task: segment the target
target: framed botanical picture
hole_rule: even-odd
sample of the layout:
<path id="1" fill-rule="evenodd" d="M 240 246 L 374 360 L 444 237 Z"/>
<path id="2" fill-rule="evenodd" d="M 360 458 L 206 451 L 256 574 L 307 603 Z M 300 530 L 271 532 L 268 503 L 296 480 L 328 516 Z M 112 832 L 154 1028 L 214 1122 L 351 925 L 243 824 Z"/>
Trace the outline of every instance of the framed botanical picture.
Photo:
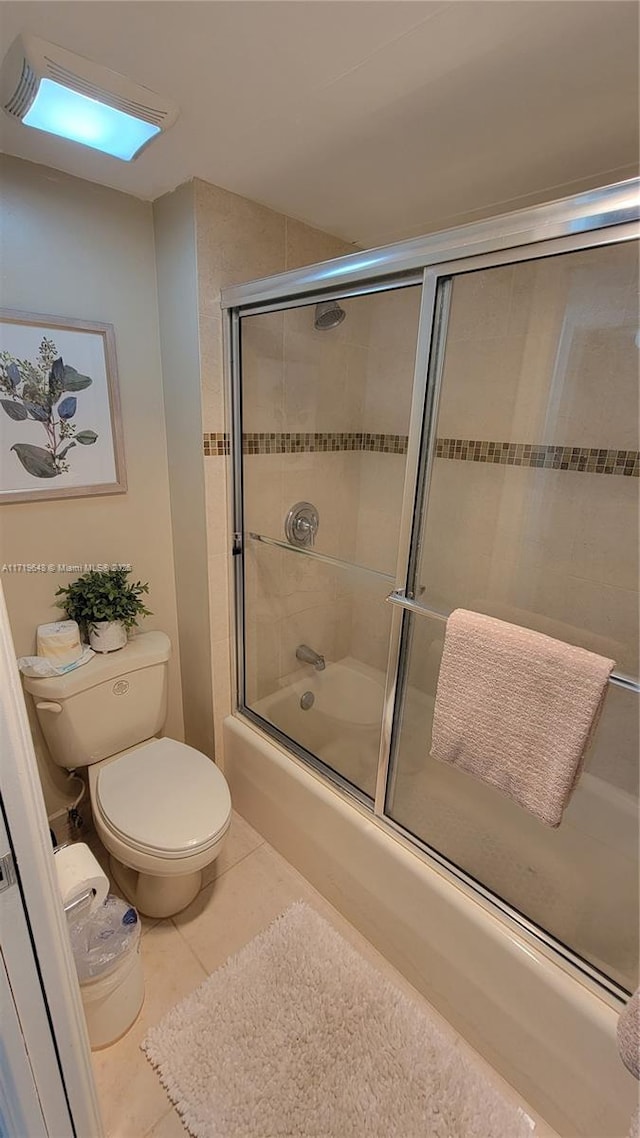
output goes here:
<path id="1" fill-rule="evenodd" d="M 33 315 L 0 308 L 0 503 L 121 493 L 126 491 L 126 481 L 113 325 L 45 315 Z"/>

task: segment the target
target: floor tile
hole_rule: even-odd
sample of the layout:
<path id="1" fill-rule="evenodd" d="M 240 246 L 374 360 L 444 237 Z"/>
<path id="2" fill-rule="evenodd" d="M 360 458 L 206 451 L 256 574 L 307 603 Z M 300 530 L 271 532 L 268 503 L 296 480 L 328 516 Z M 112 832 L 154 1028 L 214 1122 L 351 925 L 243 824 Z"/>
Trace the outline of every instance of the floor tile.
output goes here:
<path id="1" fill-rule="evenodd" d="M 255 849 L 264 844 L 264 840 L 261 835 L 248 824 L 235 810 L 232 814 L 231 825 L 220 854 L 216 860 L 203 871 L 203 887 L 210 884 L 228 870 L 242 860 Z"/>
<path id="2" fill-rule="evenodd" d="M 94 1071 L 106 1138 L 140 1138 L 160 1119 L 166 1114 L 169 1101 L 156 1073 L 139 1050 L 139 1041 L 133 1043 L 130 1032 L 123 1040 L 102 1052 L 93 1053 Z M 104 1057 L 112 1052 L 112 1061 L 104 1065 Z M 118 1060 L 113 1062 L 113 1052 L 117 1050 Z"/>
<path id="3" fill-rule="evenodd" d="M 207 974 L 170 921 L 160 921 L 142 939 L 142 953 L 145 982 L 145 1001 L 138 1020 L 124 1037 L 110 1047 L 92 1053 L 93 1065 L 107 1138 L 140 1138 L 165 1115 L 170 1104 L 157 1076 L 139 1046 L 148 1028 L 158 1022 L 172 1006 L 202 982 Z"/>
<path id="4" fill-rule="evenodd" d="M 155 1124 L 147 1133 L 144 1138 L 185 1138 L 188 1133 L 175 1109 L 171 1109 L 168 1113 Z"/>
<path id="5" fill-rule="evenodd" d="M 207 971 L 211 972 L 262 930 L 293 901 L 304 897 L 304 880 L 270 847 L 264 843 L 202 891 L 189 907 L 173 918 L 175 925 Z"/>
<path id="6" fill-rule="evenodd" d="M 305 900 L 332 924 L 340 934 L 401 990 L 421 1004 L 460 1048 L 466 1049 L 483 1068 L 486 1076 L 507 1097 L 523 1108 L 537 1125 L 532 1134 L 544 1138 L 554 1138 L 553 1133 L 487 1063 L 470 1048 L 408 982 L 309 883 L 236 814 L 225 861 L 220 858 L 222 869 L 186 910 L 167 921 L 158 922 L 143 939 L 143 957 L 147 994 L 141 1017 L 123 1040 L 93 1056 L 98 1092 L 103 1108 L 107 1138 L 184 1138 L 186 1131 L 139 1046 L 148 1027 L 159 1022 L 167 1011 L 229 957 L 244 946 L 295 900 Z"/>

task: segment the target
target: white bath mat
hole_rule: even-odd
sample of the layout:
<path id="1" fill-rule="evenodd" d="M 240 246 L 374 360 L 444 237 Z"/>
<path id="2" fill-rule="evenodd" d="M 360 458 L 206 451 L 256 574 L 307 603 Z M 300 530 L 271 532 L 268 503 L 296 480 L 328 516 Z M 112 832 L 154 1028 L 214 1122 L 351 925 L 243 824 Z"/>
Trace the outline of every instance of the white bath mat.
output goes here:
<path id="1" fill-rule="evenodd" d="M 531 1138 L 531 1122 L 490 1084 L 479 1066 L 440 1031 L 434 1020 L 363 959 L 325 920 L 302 902 L 296 903 L 168 1013 L 159 1026 L 151 1029 L 141 1044 L 193 1138 Z"/>

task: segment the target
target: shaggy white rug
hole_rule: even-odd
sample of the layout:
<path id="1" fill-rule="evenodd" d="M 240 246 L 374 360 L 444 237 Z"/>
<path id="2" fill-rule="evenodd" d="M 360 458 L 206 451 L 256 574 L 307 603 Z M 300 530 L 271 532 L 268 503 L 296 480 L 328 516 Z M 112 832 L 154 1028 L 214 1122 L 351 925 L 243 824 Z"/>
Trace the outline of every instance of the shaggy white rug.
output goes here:
<path id="1" fill-rule="evenodd" d="M 142 1046 L 193 1138 L 531 1138 L 531 1121 L 492 1086 L 477 1063 L 442 1032 L 430 1016 L 363 959 L 331 926 L 307 905 L 299 901 L 168 1013 L 160 1025 L 149 1031 Z"/>

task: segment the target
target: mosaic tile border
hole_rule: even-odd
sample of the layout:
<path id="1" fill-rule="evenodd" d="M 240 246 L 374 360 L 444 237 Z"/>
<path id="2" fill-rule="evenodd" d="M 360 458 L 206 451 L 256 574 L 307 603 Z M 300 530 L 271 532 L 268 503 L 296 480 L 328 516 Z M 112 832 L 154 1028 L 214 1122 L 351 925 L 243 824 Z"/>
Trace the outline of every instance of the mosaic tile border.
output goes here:
<path id="1" fill-rule="evenodd" d="M 503 442 L 438 438 L 436 442 L 436 457 L 464 461 L 640 477 L 639 452 L 633 450 L 575 447 L 547 444 Z M 248 432 L 243 435 L 243 452 L 248 455 L 350 451 L 380 453 L 407 454 L 407 436 L 364 432 Z M 228 432 L 204 433 L 203 439 L 204 455 L 208 457 L 230 455 L 230 441 Z"/>
<path id="2" fill-rule="evenodd" d="M 248 432 L 243 435 L 243 453 L 248 454 L 306 453 L 349 451 L 360 451 L 405 454 L 407 447 L 407 435 L 380 434 L 365 432 Z M 204 456 L 228 455 L 230 451 L 229 436 L 227 432 L 203 434 Z"/>
<path id="3" fill-rule="evenodd" d="M 339 432 L 295 433 L 274 432 L 270 433 L 245 433 L 243 437 L 243 451 L 247 454 L 334 452 L 341 451 L 364 451 L 405 454 L 407 446 L 407 437 L 403 435 L 379 434 L 360 432 Z"/>
<path id="4" fill-rule="evenodd" d="M 205 457 L 218 456 L 230 455 L 230 437 L 228 432 L 216 432 L 218 433 L 205 432 L 203 435 L 203 449 Z"/>
<path id="5" fill-rule="evenodd" d="M 575 471 L 636 477 L 640 476 L 639 452 L 631 450 L 603 449 L 544 444 L 533 444 L 438 438 L 436 442 L 436 457 L 456 460 Z"/>

